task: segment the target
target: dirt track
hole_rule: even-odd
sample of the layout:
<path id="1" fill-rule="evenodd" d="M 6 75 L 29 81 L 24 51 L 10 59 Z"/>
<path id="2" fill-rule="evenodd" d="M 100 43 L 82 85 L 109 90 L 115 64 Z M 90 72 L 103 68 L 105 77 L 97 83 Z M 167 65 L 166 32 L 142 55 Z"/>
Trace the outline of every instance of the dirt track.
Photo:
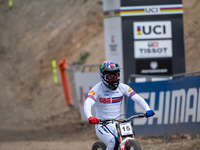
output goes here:
<path id="1" fill-rule="evenodd" d="M 69 121 L 64 121 L 55 123 L 50 125 L 44 125 L 41 128 L 16 130 L 17 129 L 9 130 L 1 130 L 0 143 L 0 149 L 3 150 L 24 150 L 22 149 L 31 150 L 73 150 L 77 149 L 82 150 L 91 149 L 92 144 L 98 139 L 94 133 L 94 126 L 86 122 L 75 121 L 71 121 L 67 120 Z M 141 136 L 137 137 L 137 141 L 140 143 L 142 150 L 200 150 L 200 139 L 199 135 L 177 135 L 170 137 L 169 141 L 164 141 L 162 137 L 143 137 Z"/>
<path id="2" fill-rule="evenodd" d="M 31 150 L 73 150 L 77 149 L 82 150 L 91 149 L 91 147 L 94 142 L 99 140 L 96 135 L 94 129 L 94 125 L 92 125 L 87 122 L 83 121 L 79 121 L 79 116 L 77 112 L 77 109 L 73 109 L 64 114 L 63 117 L 68 119 L 63 119 L 56 117 L 46 122 L 43 122 L 38 125 L 34 126 L 26 126 L 16 127 L 5 129 L 0 129 L 0 150 L 24 150 L 22 149 Z M 139 142 L 143 150 L 200 150 L 200 135 L 174 135 L 169 138 L 169 141 L 164 141 L 164 137 L 160 136 L 146 137 L 140 136 L 136 136 L 137 141 Z"/>

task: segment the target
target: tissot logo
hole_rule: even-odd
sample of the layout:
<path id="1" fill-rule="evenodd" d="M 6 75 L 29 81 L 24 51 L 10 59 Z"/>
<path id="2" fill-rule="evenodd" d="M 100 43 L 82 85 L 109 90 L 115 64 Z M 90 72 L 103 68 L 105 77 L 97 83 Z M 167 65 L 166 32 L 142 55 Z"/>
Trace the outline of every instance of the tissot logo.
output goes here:
<path id="1" fill-rule="evenodd" d="M 149 41 L 134 41 L 134 54 L 135 58 L 157 58 L 172 57 L 173 53 L 172 52 L 172 41 L 170 40 L 155 40 L 157 41 L 151 40 L 147 40 Z"/>
<path id="2" fill-rule="evenodd" d="M 148 47 L 158 47 L 159 45 L 157 41 L 155 42 L 150 42 L 148 43 Z"/>
<path id="3" fill-rule="evenodd" d="M 145 39 L 162 38 L 171 38 L 172 36 L 171 31 L 172 33 L 171 28 L 171 21 L 153 21 L 151 22 L 134 22 L 133 25 L 134 31 L 133 29 L 134 33 L 134 39 Z"/>

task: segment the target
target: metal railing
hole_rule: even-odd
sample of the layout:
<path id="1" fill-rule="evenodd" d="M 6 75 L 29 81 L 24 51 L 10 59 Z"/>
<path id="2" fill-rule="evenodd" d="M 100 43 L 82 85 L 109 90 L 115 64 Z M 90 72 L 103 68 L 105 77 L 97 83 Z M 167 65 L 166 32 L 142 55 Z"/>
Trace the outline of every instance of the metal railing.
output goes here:
<path id="1" fill-rule="evenodd" d="M 102 64 L 91 64 L 83 65 L 83 66 L 77 63 L 66 61 L 68 62 L 66 62 L 68 66 L 67 69 L 69 71 L 74 71 L 72 72 L 77 71 L 85 72 L 86 67 L 87 68 L 98 67 Z"/>
<path id="2" fill-rule="evenodd" d="M 196 72 L 183 73 L 175 74 L 172 76 L 173 78 L 185 76 L 185 77 L 190 75 L 199 74 L 200 74 L 200 71 L 194 71 Z"/>
<path id="3" fill-rule="evenodd" d="M 170 76 L 166 76 L 152 75 L 147 75 L 133 74 L 129 75 L 127 83 L 130 83 L 134 77 L 134 79 L 137 78 L 146 78 L 146 81 L 152 81 L 153 78 L 162 79 L 171 79 L 186 76 L 184 77 L 196 74 L 200 74 L 200 71 L 194 71 L 196 72 L 183 73 L 175 74 Z M 77 63 L 72 62 L 68 61 L 66 62 L 68 66 L 67 69 L 69 71 L 74 71 L 72 72 L 78 71 L 85 72 L 86 67 L 87 68 L 98 67 L 102 64 L 91 64 L 83 65 L 83 66 Z"/>
<path id="4" fill-rule="evenodd" d="M 150 75 L 145 75 L 133 74 L 129 75 L 127 83 L 129 83 L 133 81 L 132 79 L 139 78 L 146 78 L 146 81 L 152 81 L 153 78 L 158 78 L 167 80 L 165 79 L 171 79 L 186 76 L 184 77 L 196 74 L 200 74 L 200 71 L 194 71 L 196 72 L 183 73 L 175 74 L 171 76 L 164 76 Z"/>

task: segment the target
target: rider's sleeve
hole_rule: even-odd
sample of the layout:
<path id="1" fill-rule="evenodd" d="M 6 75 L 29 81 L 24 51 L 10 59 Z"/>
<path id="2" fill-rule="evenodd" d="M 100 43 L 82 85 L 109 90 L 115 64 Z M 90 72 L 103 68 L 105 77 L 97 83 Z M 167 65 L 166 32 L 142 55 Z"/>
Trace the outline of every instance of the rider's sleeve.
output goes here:
<path id="1" fill-rule="evenodd" d="M 97 98 L 98 86 L 99 88 L 98 84 L 94 86 L 89 92 L 84 104 L 84 112 L 86 117 L 88 118 L 92 116 L 91 109 L 91 108 L 95 103 Z"/>
<path id="2" fill-rule="evenodd" d="M 151 110 L 150 109 L 150 107 L 149 106 L 144 99 L 135 92 L 132 88 L 125 84 L 123 84 L 124 86 L 123 85 L 124 89 L 124 94 L 135 102 L 145 111 Z"/>
<path id="3" fill-rule="evenodd" d="M 86 117 L 88 118 L 92 116 L 91 109 L 92 106 L 94 105 L 95 101 L 91 100 L 93 99 L 87 98 L 84 104 L 84 112 Z"/>

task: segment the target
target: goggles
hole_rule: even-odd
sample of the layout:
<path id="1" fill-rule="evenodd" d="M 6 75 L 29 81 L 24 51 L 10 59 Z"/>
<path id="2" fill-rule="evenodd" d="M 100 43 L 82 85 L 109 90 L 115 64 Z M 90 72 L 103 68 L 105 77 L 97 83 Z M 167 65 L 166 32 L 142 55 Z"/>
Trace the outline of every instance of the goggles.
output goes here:
<path id="1" fill-rule="evenodd" d="M 117 73 L 111 74 L 106 74 L 104 79 L 110 82 L 115 81 L 117 81 L 120 77 L 120 73 L 118 71 Z"/>

